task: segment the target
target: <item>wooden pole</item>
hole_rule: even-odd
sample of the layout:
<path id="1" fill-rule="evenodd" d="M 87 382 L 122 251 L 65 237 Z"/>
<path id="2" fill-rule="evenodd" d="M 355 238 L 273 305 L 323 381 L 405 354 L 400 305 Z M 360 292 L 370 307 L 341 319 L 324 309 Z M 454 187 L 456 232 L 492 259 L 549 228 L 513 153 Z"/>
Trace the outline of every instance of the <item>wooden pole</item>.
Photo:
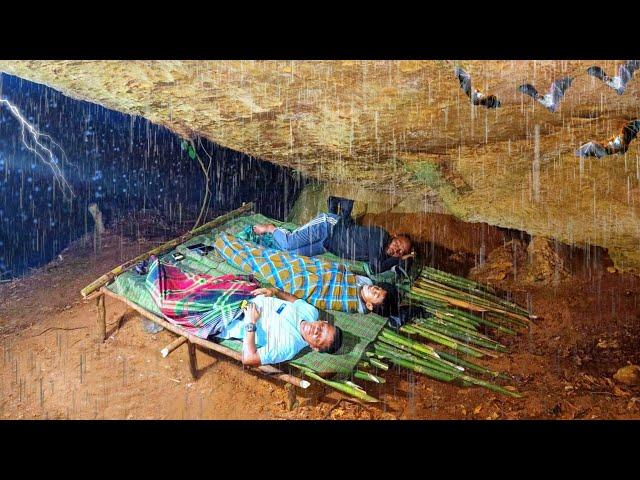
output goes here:
<path id="1" fill-rule="evenodd" d="M 195 346 L 192 342 L 188 342 L 187 341 L 190 372 L 193 379 L 196 380 L 198 375 L 197 366 L 196 350 Z"/>
<path id="2" fill-rule="evenodd" d="M 106 335 L 106 316 L 105 299 L 105 295 L 103 294 L 98 296 L 97 301 L 97 325 L 96 336 L 97 340 L 101 343 L 105 341 Z"/>
<path id="3" fill-rule="evenodd" d="M 160 325 L 169 331 L 181 336 L 185 337 L 188 341 L 201 346 L 209 350 L 212 350 L 242 362 L 242 354 L 217 343 L 199 338 L 172 324 L 160 317 L 148 311 L 131 301 L 103 287 L 101 292 L 122 302 L 138 312 L 144 317 Z M 310 383 L 295 376 L 283 373 L 282 371 L 270 365 L 263 365 L 256 368 L 267 376 L 271 376 L 305 389 L 309 387 Z"/>
<path id="4" fill-rule="evenodd" d="M 186 342 L 187 342 L 187 338 L 181 336 L 179 337 L 178 337 L 168 345 L 162 349 L 161 350 L 160 352 L 163 358 L 165 358 L 174 350 Z"/>
<path id="5" fill-rule="evenodd" d="M 285 385 L 285 389 L 287 396 L 287 401 L 286 399 L 287 406 L 287 410 L 289 411 L 293 410 L 297 403 L 295 388 L 292 384 L 287 384 Z"/>
<path id="6" fill-rule="evenodd" d="M 253 210 L 254 206 L 253 202 L 249 202 L 241 207 L 226 214 L 218 217 L 203 225 L 181 236 L 136 257 L 115 268 L 102 276 L 81 290 L 82 297 L 86 297 L 92 292 L 100 288 L 132 266 L 148 258 L 152 255 L 157 255 L 170 250 L 193 237 L 203 233 L 217 226 L 225 223 L 231 219 Z"/>

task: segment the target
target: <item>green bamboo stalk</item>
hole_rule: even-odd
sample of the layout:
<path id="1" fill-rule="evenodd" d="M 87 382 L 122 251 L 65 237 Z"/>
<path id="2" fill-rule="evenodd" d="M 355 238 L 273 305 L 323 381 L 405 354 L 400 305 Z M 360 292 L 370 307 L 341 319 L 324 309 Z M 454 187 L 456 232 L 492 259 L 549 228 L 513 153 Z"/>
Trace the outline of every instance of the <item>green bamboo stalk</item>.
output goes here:
<path id="1" fill-rule="evenodd" d="M 434 322 L 429 322 L 428 320 L 423 322 L 417 323 L 414 325 L 425 327 L 433 331 L 455 339 L 463 341 L 469 344 L 474 344 L 487 349 L 503 352 L 503 353 L 509 351 L 502 345 L 489 339 L 483 339 L 464 331 L 460 331 L 442 324 L 438 324 Z"/>
<path id="2" fill-rule="evenodd" d="M 401 367 L 418 372 L 436 379 L 441 380 L 446 382 L 450 382 L 457 377 L 453 374 L 443 372 L 420 365 L 398 357 L 390 357 L 389 361 Z"/>
<path id="3" fill-rule="evenodd" d="M 522 397 L 519 393 L 510 391 L 504 388 L 489 382 L 464 374 L 444 373 L 397 357 L 390 357 L 389 361 L 397 365 L 432 377 L 443 381 L 450 382 L 456 379 L 489 389 L 503 394 L 509 396 L 518 398 Z"/>
<path id="4" fill-rule="evenodd" d="M 405 295 L 407 298 L 417 300 L 435 306 L 433 307 L 447 308 L 448 304 L 447 302 L 431 298 L 427 298 L 413 291 L 407 291 Z"/>
<path id="5" fill-rule="evenodd" d="M 415 303 L 427 312 L 433 315 L 438 315 L 443 317 L 443 320 L 447 319 L 451 319 L 452 321 L 470 329 L 476 330 L 480 323 L 476 317 L 472 315 L 471 318 L 465 317 L 458 315 L 459 310 L 452 309 L 447 307 L 435 307 L 423 302 L 419 300 L 414 300 Z"/>
<path id="6" fill-rule="evenodd" d="M 459 377 L 465 380 L 476 385 L 484 387 L 502 394 L 516 398 L 521 398 L 522 396 L 520 393 L 511 391 L 487 381 L 468 376 L 469 375 L 462 375 Z"/>
<path id="7" fill-rule="evenodd" d="M 400 350 L 406 353 L 423 358 L 436 358 L 432 356 L 416 350 L 409 346 L 400 342 L 398 342 L 394 339 L 387 337 L 379 336 L 376 342 L 383 342 L 388 345 L 393 347 L 398 350 Z"/>
<path id="8" fill-rule="evenodd" d="M 385 371 L 387 371 L 389 368 L 390 367 L 386 364 L 377 359 L 372 357 L 369 360 L 371 364 L 372 365 Z"/>
<path id="9" fill-rule="evenodd" d="M 464 367 L 468 370 L 475 371 L 498 379 L 505 380 L 511 380 L 508 376 L 501 372 L 493 371 L 473 363 L 460 358 L 456 356 L 443 351 L 437 350 L 438 354 L 443 358 L 453 363 Z"/>
<path id="10" fill-rule="evenodd" d="M 483 317 L 455 308 L 431 306 L 429 303 L 420 298 L 414 296 L 412 300 L 416 301 L 420 306 L 428 312 L 431 313 L 441 312 L 453 315 L 456 320 L 467 321 L 473 324 L 473 327 L 477 328 L 481 324 L 509 335 L 516 335 L 515 331 L 505 326 L 493 322 Z"/>
<path id="11" fill-rule="evenodd" d="M 357 384 L 348 380 L 343 380 L 339 382 L 342 383 L 352 388 L 354 388 L 362 392 L 365 392 L 364 388 Z"/>
<path id="12" fill-rule="evenodd" d="M 453 373 L 457 374 L 464 370 L 465 368 L 447 361 L 440 361 L 439 359 L 420 357 L 407 352 L 396 349 L 391 345 L 385 344 L 381 342 L 375 342 L 374 347 L 375 351 L 387 359 L 395 357 L 404 359 L 423 366 L 447 373 Z"/>
<path id="13" fill-rule="evenodd" d="M 444 336 L 435 332 L 413 325 L 403 325 L 400 329 L 401 331 L 412 334 L 417 334 L 434 342 L 460 352 L 467 354 L 476 358 L 480 358 L 484 356 L 484 354 L 460 343 L 449 337 Z"/>
<path id="14" fill-rule="evenodd" d="M 437 325 L 427 324 L 429 325 L 419 325 L 428 327 L 429 330 L 436 332 L 462 342 L 470 348 L 482 348 L 483 350 L 494 351 L 504 353 L 508 352 L 507 348 L 496 342 L 487 341 L 452 329 L 448 329 Z"/>
<path id="15" fill-rule="evenodd" d="M 483 292 L 473 289 L 469 290 L 465 288 L 461 288 L 463 294 L 474 296 L 498 304 L 522 314 L 528 317 L 530 313 L 515 303 L 502 298 L 496 295 Z M 460 288 L 444 284 L 442 284 L 436 280 L 422 277 L 417 280 L 419 281 L 432 283 L 447 289 L 453 289 Z"/>
<path id="16" fill-rule="evenodd" d="M 515 318 L 526 322 L 530 322 L 530 314 L 519 307 L 514 307 L 512 303 L 496 297 L 492 299 L 481 298 L 476 295 L 459 290 L 449 288 L 431 280 L 422 280 L 418 279 L 412 286 L 412 291 L 416 291 L 425 295 L 434 294 L 460 301 L 486 309 L 491 309 L 504 314 L 509 318 Z"/>
<path id="17" fill-rule="evenodd" d="M 361 370 L 356 370 L 354 374 L 354 377 L 365 381 L 372 382 L 380 384 L 383 384 L 387 381 L 383 378 L 372 374 L 367 372 L 359 371 Z"/>
<path id="18" fill-rule="evenodd" d="M 473 329 L 461 325 L 452 320 L 453 317 L 435 316 L 429 317 L 422 317 L 412 320 L 417 323 L 421 323 L 425 322 L 439 325 L 445 328 L 451 329 L 477 338 L 492 342 L 497 343 L 489 337 L 477 331 L 475 328 Z"/>
<path id="19" fill-rule="evenodd" d="M 373 343 L 376 352 L 385 356 L 388 354 L 399 356 L 413 361 L 426 362 L 427 366 L 436 366 L 456 372 L 456 373 L 464 371 L 464 367 L 444 359 L 431 356 L 411 350 L 410 348 L 400 344 L 394 344 L 388 338 L 379 337 L 374 344 Z"/>
<path id="20" fill-rule="evenodd" d="M 489 310 L 489 308 L 485 306 L 481 306 L 472 302 L 458 298 L 455 296 L 448 293 L 437 292 L 426 290 L 414 285 L 413 290 L 423 295 L 428 298 L 436 299 L 445 302 L 448 307 L 449 305 L 461 308 L 475 312 L 483 313 Z"/>
<path id="21" fill-rule="evenodd" d="M 464 333 L 468 335 L 487 340 L 491 340 L 490 338 L 483 335 L 479 333 L 476 329 L 472 329 L 454 322 L 448 317 L 438 316 L 434 315 L 429 317 L 419 317 L 414 319 L 413 322 L 418 323 L 426 323 L 439 325 L 440 327 L 456 331 L 460 333 Z"/>
<path id="22" fill-rule="evenodd" d="M 502 325 L 493 322 L 489 320 L 485 317 L 473 315 L 467 312 L 461 310 L 457 310 L 457 314 L 463 317 L 467 318 L 468 316 L 472 316 L 476 319 L 482 324 L 489 327 L 507 334 L 514 335 L 516 334 L 516 331 Z"/>
<path id="23" fill-rule="evenodd" d="M 455 314 L 455 311 L 449 311 L 442 309 L 432 309 L 436 311 L 431 312 L 433 316 L 443 321 L 453 323 L 463 328 L 476 332 L 478 327 L 480 324 L 478 321 L 465 318 L 461 318 L 461 317 Z"/>
<path id="24" fill-rule="evenodd" d="M 470 287 L 475 288 L 495 294 L 497 293 L 495 289 L 489 285 L 479 283 L 468 279 L 463 277 L 453 275 L 443 271 L 430 267 L 426 266 L 421 270 L 421 275 L 430 275 L 434 276 L 439 277 L 446 280 L 455 282 L 470 286 Z"/>
<path id="25" fill-rule="evenodd" d="M 515 315 L 529 321 L 528 314 L 525 316 L 518 311 L 515 311 L 510 305 L 506 305 L 499 299 L 486 299 L 459 290 L 442 288 L 434 282 L 425 283 L 424 281 L 415 281 L 413 288 L 428 293 L 433 293 L 481 307 L 487 309 L 492 309 Z"/>
<path id="26" fill-rule="evenodd" d="M 376 403 L 380 401 L 377 398 L 370 396 L 361 388 L 355 388 L 342 382 L 329 380 L 318 375 L 308 368 L 293 364 L 289 364 L 303 371 L 305 375 L 315 380 L 325 384 L 337 390 L 370 403 Z"/>
<path id="27" fill-rule="evenodd" d="M 412 348 L 417 351 L 428 355 L 437 357 L 433 348 L 411 339 L 404 337 L 401 335 L 397 334 L 390 329 L 385 327 L 381 332 L 381 335 L 386 338 L 394 339 L 397 342 Z"/>
<path id="28" fill-rule="evenodd" d="M 519 326 L 523 327 L 524 328 L 529 328 L 530 326 L 530 322 L 525 322 L 517 319 L 511 318 L 504 318 L 504 315 L 502 315 L 496 312 L 490 311 L 486 315 L 490 316 L 495 319 L 508 322 L 515 323 Z"/>
<path id="29" fill-rule="evenodd" d="M 427 332 L 435 336 L 447 341 L 451 341 L 462 347 L 461 351 L 466 350 L 474 351 L 481 356 L 488 356 L 493 358 L 497 358 L 499 356 L 493 352 L 477 346 L 462 342 L 445 334 L 440 333 L 430 328 L 423 325 L 414 325 L 409 326 L 412 328 L 422 331 Z"/>
<path id="30" fill-rule="evenodd" d="M 439 283 L 448 287 L 466 291 L 477 291 L 479 290 L 462 282 L 457 280 L 453 280 L 442 277 L 436 276 L 422 275 L 417 278 L 420 280 L 427 280 Z"/>

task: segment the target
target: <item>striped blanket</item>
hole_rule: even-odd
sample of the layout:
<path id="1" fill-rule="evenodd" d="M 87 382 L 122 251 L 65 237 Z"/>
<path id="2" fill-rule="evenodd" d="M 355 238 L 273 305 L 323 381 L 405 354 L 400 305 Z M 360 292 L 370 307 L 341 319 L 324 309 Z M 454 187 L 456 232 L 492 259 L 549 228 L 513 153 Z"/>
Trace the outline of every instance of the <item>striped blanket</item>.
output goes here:
<path id="1" fill-rule="evenodd" d="M 266 281 L 287 292 L 321 309 L 356 313 L 358 309 L 358 292 L 356 284 L 356 276 L 343 264 L 318 258 L 292 254 L 278 249 L 266 248 L 225 233 L 221 233 L 217 236 L 214 246 L 218 253 L 230 264 L 248 273 L 258 275 Z"/>
<path id="2" fill-rule="evenodd" d="M 160 262 L 157 257 L 151 256 L 146 284 L 154 301 L 168 321 L 180 326 L 188 332 L 201 338 L 207 338 L 212 332 L 217 333 L 232 320 L 243 300 L 253 298 L 250 292 L 261 286 L 249 276 L 228 274 L 216 277 L 211 275 L 186 273 L 176 266 Z"/>

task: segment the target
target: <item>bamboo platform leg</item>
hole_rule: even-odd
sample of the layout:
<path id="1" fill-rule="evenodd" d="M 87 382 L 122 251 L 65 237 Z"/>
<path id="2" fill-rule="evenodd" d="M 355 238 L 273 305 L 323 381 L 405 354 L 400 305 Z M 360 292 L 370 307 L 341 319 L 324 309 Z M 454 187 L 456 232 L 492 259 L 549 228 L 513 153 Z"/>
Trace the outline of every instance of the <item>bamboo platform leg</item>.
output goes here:
<path id="1" fill-rule="evenodd" d="M 187 341 L 188 348 L 189 364 L 191 376 L 195 381 L 197 378 L 197 367 L 196 348 L 194 343 Z"/>
<path id="2" fill-rule="evenodd" d="M 186 337 L 179 337 L 175 339 L 175 340 L 165 347 L 160 351 L 163 358 L 165 358 L 174 350 L 183 344 L 187 341 Z"/>
<path id="3" fill-rule="evenodd" d="M 290 411 L 294 409 L 297 405 L 295 386 L 292 384 L 288 383 L 284 385 L 287 396 L 287 401 L 286 399 L 287 406 L 287 410 Z"/>
<path id="4" fill-rule="evenodd" d="M 106 335 L 106 315 L 105 300 L 105 296 L 106 295 L 102 294 L 97 297 L 97 322 L 96 339 L 101 343 L 105 341 Z"/>

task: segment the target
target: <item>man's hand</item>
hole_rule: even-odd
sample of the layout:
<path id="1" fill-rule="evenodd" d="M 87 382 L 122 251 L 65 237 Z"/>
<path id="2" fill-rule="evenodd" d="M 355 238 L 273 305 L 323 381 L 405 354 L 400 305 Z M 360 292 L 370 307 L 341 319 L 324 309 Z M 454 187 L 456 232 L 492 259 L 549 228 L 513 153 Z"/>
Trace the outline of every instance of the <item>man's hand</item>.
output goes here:
<path id="1" fill-rule="evenodd" d="M 275 295 L 275 291 L 278 290 L 273 287 L 263 287 L 252 291 L 251 294 L 255 296 L 262 295 L 266 296 L 267 297 L 271 297 Z"/>
<path id="2" fill-rule="evenodd" d="M 405 255 L 401 257 L 401 260 L 407 260 L 407 259 L 415 257 L 415 252 L 411 252 L 411 253 Z"/>
<path id="3" fill-rule="evenodd" d="M 253 303 L 249 303 L 245 309 L 245 321 L 255 324 L 257 323 L 258 317 L 259 319 L 261 313 L 258 309 L 256 305 Z"/>

